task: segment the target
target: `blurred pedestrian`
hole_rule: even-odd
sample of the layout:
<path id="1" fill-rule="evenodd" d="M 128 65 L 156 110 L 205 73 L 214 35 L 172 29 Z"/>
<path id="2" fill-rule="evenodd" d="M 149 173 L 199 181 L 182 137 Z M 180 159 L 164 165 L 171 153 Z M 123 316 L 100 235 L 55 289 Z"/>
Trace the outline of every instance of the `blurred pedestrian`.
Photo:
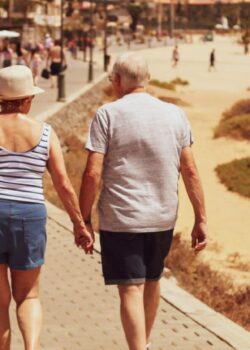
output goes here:
<path id="1" fill-rule="evenodd" d="M 66 172 L 63 156 L 59 141 L 55 133 L 47 123 L 42 123 L 27 117 L 34 96 L 44 91 L 33 85 L 32 73 L 29 68 L 25 66 L 17 65 L 0 70 L 0 164 L 0 270 L 0 350 L 10 350 L 11 330 L 9 312 L 11 297 L 15 299 L 17 319 L 24 342 L 24 350 L 38 350 L 39 346 L 39 339 L 42 321 L 42 309 L 39 298 L 39 283 L 41 267 L 44 263 L 44 258 L 46 243 L 46 223 L 47 215 L 44 200 L 42 180 L 46 167 L 51 175 L 55 188 L 65 207 L 74 225 L 75 240 L 80 242 L 86 253 L 91 252 L 92 248 L 92 239 L 82 219 L 77 198 Z"/>
<path id="2" fill-rule="evenodd" d="M 44 48 L 49 52 L 50 50 L 53 46 L 53 40 L 50 34 L 48 32 L 45 36 L 44 44 Z"/>
<path id="3" fill-rule="evenodd" d="M 51 81 L 51 88 L 55 87 L 57 82 L 57 78 L 61 71 L 62 70 L 66 67 L 66 61 L 64 52 L 62 52 L 61 44 L 60 40 L 55 40 L 54 45 L 49 51 L 49 53 L 47 61 L 47 69 L 50 65 Z"/>
<path id="4" fill-rule="evenodd" d="M 98 109 L 90 127 L 86 148 L 89 152 L 87 163 L 83 176 L 80 197 L 81 212 L 89 230 L 92 231 L 91 216 L 94 200 L 102 179 L 102 187 L 98 205 L 99 212 L 102 265 L 105 285 L 118 285 L 121 305 L 121 320 L 130 350 L 140 350 L 149 349 L 150 336 L 160 299 L 160 280 L 164 267 L 164 260 L 170 249 L 178 208 L 178 181 L 181 174 L 194 211 L 195 218 L 192 233 L 192 246 L 195 252 L 205 249 L 207 230 L 203 191 L 191 149 L 192 141 L 191 129 L 184 112 L 178 106 L 160 101 L 146 92 L 145 88 L 150 76 L 146 62 L 143 58 L 133 53 L 124 53 L 115 61 L 110 79 L 118 100 L 104 105 Z"/>
<path id="5" fill-rule="evenodd" d="M 30 69 L 31 69 L 35 85 L 38 85 L 38 83 L 41 71 L 41 66 L 42 60 L 39 53 L 39 49 L 38 48 L 31 50 L 31 55 L 29 65 Z"/>
<path id="6" fill-rule="evenodd" d="M 2 53 L 1 51 L 2 59 L 2 65 L 4 68 L 12 65 L 13 57 L 13 51 L 10 47 L 10 45 L 8 39 L 4 39 L 3 44 Z"/>
<path id="7" fill-rule="evenodd" d="M 68 44 L 68 50 L 70 51 L 71 55 L 72 58 L 75 59 L 77 58 L 77 46 L 76 41 L 77 40 L 73 39 L 69 41 Z"/>
<path id="8" fill-rule="evenodd" d="M 28 65 L 28 60 L 29 52 L 25 49 L 22 46 L 20 42 L 18 42 L 16 46 L 16 64 L 19 65 Z"/>
<path id="9" fill-rule="evenodd" d="M 216 64 L 215 49 L 214 49 L 210 52 L 209 61 L 209 69 L 207 70 L 211 71 L 214 70 L 212 71 L 216 71 L 215 62 Z"/>
<path id="10" fill-rule="evenodd" d="M 180 57 L 179 54 L 178 46 L 176 45 L 173 50 L 172 55 L 172 67 L 175 68 L 177 67 Z"/>

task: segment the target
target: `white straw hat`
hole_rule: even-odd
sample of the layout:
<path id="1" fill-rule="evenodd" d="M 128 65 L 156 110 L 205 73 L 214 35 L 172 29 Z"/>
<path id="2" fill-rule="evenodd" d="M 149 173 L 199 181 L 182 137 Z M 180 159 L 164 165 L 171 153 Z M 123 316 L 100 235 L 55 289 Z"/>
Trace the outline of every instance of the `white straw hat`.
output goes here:
<path id="1" fill-rule="evenodd" d="M 12 66 L 0 69 L 0 100 L 12 100 L 19 99 L 38 94 L 44 92 L 44 90 L 38 87 L 34 86 L 33 78 L 31 70 L 27 66 L 17 65 Z"/>

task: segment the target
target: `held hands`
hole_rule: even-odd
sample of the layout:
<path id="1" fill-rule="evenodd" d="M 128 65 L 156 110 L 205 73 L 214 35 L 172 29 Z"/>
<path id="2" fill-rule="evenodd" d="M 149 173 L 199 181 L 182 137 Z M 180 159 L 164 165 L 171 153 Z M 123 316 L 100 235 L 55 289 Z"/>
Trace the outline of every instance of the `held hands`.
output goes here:
<path id="1" fill-rule="evenodd" d="M 86 225 L 86 226 L 82 223 L 78 224 L 74 224 L 74 229 L 75 243 L 76 245 L 84 250 L 86 254 L 93 254 L 94 239 L 94 235 L 92 227 L 90 225 Z"/>
<path id="2" fill-rule="evenodd" d="M 207 227 L 206 223 L 202 222 L 197 222 L 199 223 L 195 223 L 191 234 L 192 240 L 192 248 L 194 248 L 194 252 L 197 253 L 205 248 L 207 244 Z"/>

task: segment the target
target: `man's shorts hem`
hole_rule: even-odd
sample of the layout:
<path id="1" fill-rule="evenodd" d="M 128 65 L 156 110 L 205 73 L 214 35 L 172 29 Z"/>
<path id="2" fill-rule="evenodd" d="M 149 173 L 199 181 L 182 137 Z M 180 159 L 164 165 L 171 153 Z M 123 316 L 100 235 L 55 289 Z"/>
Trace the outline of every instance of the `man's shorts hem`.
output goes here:
<path id="1" fill-rule="evenodd" d="M 147 278 L 146 276 L 146 283 L 147 281 L 150 282 L 158 281 L 162 278 L 163 274 L 164 273 L 161 273 L 160 276 L 153 278 Z"/>
<path id="2" fill-rule="evenodd" d="M 105 281 L 105 285 L 131 285 L 140 284 L 144 284 L 146 280 L 145 278 L 137 278 L 133 279 L 115 279 L 103 280 Z"/>
<path id="3" fill-rule="evenodd" d="M 41 260 L 36 263 L 31 265 L 32 264 L 28 265 L 20 266 L 8 265 L 10 269 L 19 270 L 23 271 L 30 270 L 40 267 L 43 265 L 44 265 L 44 260 Z"/>

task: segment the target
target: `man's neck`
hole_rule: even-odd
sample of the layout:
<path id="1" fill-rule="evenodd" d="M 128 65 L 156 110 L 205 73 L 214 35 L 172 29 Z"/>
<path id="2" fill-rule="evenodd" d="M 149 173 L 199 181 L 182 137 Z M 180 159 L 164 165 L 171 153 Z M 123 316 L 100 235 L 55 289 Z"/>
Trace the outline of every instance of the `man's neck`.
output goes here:
<path id="1" fill-rule="evenodd" d="M 123 96 L 126 95 L 134 93 L 139 93 L 146 92 L 146 91 L 145 87 L 136 87 L 138 88 L 134 88 L 130 89 L 123 94 Z"/>

